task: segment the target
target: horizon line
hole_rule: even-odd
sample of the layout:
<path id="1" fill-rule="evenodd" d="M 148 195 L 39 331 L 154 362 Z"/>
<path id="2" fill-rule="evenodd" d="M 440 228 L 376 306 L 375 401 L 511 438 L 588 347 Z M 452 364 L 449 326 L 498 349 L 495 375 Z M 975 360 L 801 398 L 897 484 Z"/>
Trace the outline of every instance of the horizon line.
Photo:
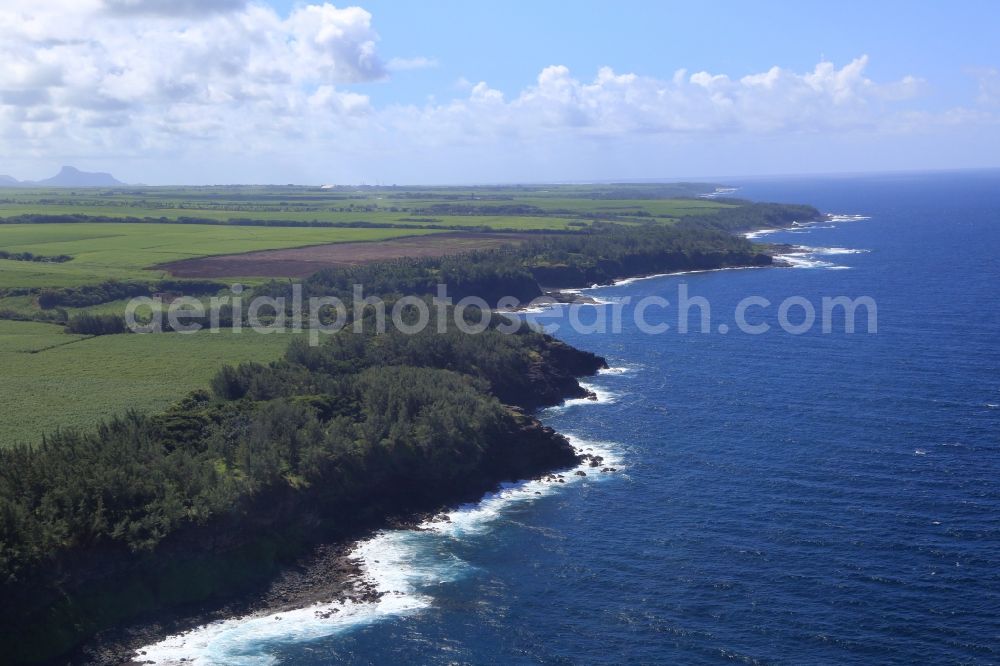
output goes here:
<path id="1" fill-rule="evenodd" d="M 645 177 L 525 181 L 485 181 L 426 183 L 334 183 L 287 183 L 241 182 L 200 184 L 192 183 L 149 184 L 143 183 L 123 183 L 119 185 L 38 185 L 36 181 L 20 181 L 7 185 L 0 181 L 0 191 L 7 188 L 14 189 L 20 186 L 39 189 L 110 189 L 134 187 L 153 188 L 186 187 L 259 187 L 346 188 L 411 188 L 556 186 L 579 185 L 618 185 L 699 184 L 724 185 L 726 180 L 756 181 L 819 178 L 847 178 L 889 176 L 949 174 L 1000 171 L 1000 165 L 983 167 L 926 168 L 864 171 L 826 171 L 758 174 L 668 177 Z M 89 174 L 98 173 L 114 176 L 110 171 L 89 172 L 77 169 Z"/>

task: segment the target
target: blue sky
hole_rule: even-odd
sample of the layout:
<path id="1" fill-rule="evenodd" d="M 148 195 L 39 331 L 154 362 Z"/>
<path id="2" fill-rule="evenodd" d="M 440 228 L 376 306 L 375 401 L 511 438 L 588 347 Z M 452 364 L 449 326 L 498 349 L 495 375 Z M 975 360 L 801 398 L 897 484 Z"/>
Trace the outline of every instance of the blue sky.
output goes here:
<path id="1" fill-rule="evenodd" d="M 392 80 L 391 85 L 374 85 L 369 93 L 382 100 L 418 102 L 426 95 L 451 96 L 456 79 L 485 80 L 492 86 L 513 94 L 532 81 L 543 66 L 561 63 L 580 73 L 592 73 L 604 65 L 619 71 L 667 77 L 679 68 L 727 73 L 736 76 L 763 71 L 775 65 L 801 71 L 810 69 L 822 58 L 841 64 L 867 53 L 872 60 L 868 72 L 876 80 L 894 79 L 915 73 L 931 81 L 936 93 L 926 104 L 941 107 L 974 100 L 977 81 L 964 70 L 1000 65 L 1000 2 L 797 1 L 605 2 L 583 1 L 569 3 L 545 2 L 463 2 L 432 0 L 417 3 L 377 0 L 362 5 L 372 13 L 386 57 L 428 56 L 438 59 L 439 67 Z M 281 11 L 290 11 L 295 2 L 272 2 Z"/>
<path id="2" fill-rule="evenodd" d="M 409 183 L 522 182 L 996 167 L 1000 150 L 1000 49 L 996 44 L 1000 2 L 607 2 L 365 2 L 355 6 L 303 2 L 219 0 L 8 0 L 0 10 L 0 59 L 0 172 L 27 179 L 48 175 L 63 163 L 113 172 L 124 180 L 154 184 L 248 182 L 386 182 Z"/>

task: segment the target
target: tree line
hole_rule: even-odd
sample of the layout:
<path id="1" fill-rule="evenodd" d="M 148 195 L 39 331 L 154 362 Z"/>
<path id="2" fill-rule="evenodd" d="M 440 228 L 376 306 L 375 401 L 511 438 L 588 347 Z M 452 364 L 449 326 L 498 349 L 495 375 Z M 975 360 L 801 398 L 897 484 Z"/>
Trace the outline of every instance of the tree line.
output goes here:
<path id="1" fill-rule="evenodd" d="M 180 224 L 296 228 L 375 228 L 398 229 L 430 229 L 487 233 L 492 232 L 515 232 L 523 234 L 568 233 L 559 229 L 539 229 L 505 228 L 489 225 L 449 224 L 440 219 L 424 222 L 424 218 L 402 217 L 396 222 L 361 220 L 342 221 L 314 220 L 280 220 L 245 218 L 231 218 L 223 220 L 203 217 L 180 216 L 172 218 L 164 217 L 105 216 L 78 214 L 23 214 L 0 218 L 0 224 L 61 224 L 84 223 L 157 224 Z"/>
<path id="2" fill-rule="evenodd" d="M 280 362 L 222 367 L 205 390 L 197 390 L 161 414 L 126 413 L 89 430 L 68 429 L 48 434 L 35 446 L 22 444 L 0 449 L 0 624 L 0 650 L 9 655 L 30 646 L 53 654 L 110 620 L 73 601 L 77 586 L 95 571 L 84 563 L 105 562 L 103 594 L 111 598 L 116 576 L 166 564 L 157 559 L 169 543 L 199 547 L 226 533 L 251 542 L 307 518 L 331 527 L 456 500 L 463 492 L 482 492 L 504 478 L 521 478 L 574 463 L 576 456 L 566 441 L 521 412 L 585 393 L 574 379 L 603 367 L 603 359 L 522 327 L 518 334 L 504 335 L 493 326 L 476 336 L 461 332 L 449 315 L 444 333 L 428 326 L 415 336 L 391 329 L 377 336 L 369 325 L 360 334 L 344 329 L 316 348 L 296 337 Z M 355 282 L 388 301 L 402 295 L 433 294 L 437 283 L 448 283 L 454 297 L 537 296 L 539 274 L 609 278 L 708 262 L 757 261 L 755 246 L 722 230 L 766 220 L 776 224 L 799 212 L 764 209 L 748 214 L 725 214 L 702 225 L 608 227 L 571 236 L 545 236 L 516 247 L 435 259 L 412 259 L 320 272 L 304 282 L 307 294 L 349 296 Z M 89 288 L 55 291 L 49 305 L 115 300 L 153 288 L 110 282 Z M 217 283 L 161 282 L 157 288 L 218 290 Z M 81 330 L 115 325 L 94 316 L 76 321 Z M 288 284 L 270 283 L 258 292 L 287 290 Z"/>
<path id="3" fill-rule="evenodd" d="M 452 323 L 444 334 L 430 329 L 414 337 L 392 331 L 377 336 L 369 326 L 360 334 L 343 331 L 318 348 L 296 338 L 282 360 L 267 365 L 252 363 L 222 367 L 208 389 L 195 392 L 160 415 L 125 414 L 90 430 L 64 430 L 46 436 L 38 446 L 18 445 L 0 449 L 0 585 L 26 580 L 67 553 L 101 547 L 116 547 L 135 553 L 153 550 L 170 534 L 187 525 L 201 525 L 250 502 L 254 496 L 280 488 L 297 491 L 311 488 L 326 494 L 325 502 L 347 501 L 363 489 L 391 483 L 416 493 L 424 484 L 455 483 L 478 473 L 487 454 L 524 426 L 526 417 L 504 405 L 531 407 L 555 402 L 580 390 L 573 376 L 595 372 L 604 361 L 532 330 L 509 336 L 491 328 L 475 337 L 461 332 Z"/>
<path id="4" fill-rule="evenodd" d="M 819 214 L 813 209 L 792 208 L 773 204 L 753 204 L 668 225 L 660 224 L 627 225 L 605 224 L 571 234 L 543 235 L 532 238 L 520 245 L 439 258 L 401 259 L 391 262 L 321 270 L 303 282 L 309 296 L 333 295 L 346 301 L 350 298 L 353 284 L 364 284 L 367 292 L 386 294 L 434 294 L 437 284 L 447 284 L 452 297 L 479 296 L 492 305 L 502 296 L 512 295 L 525 302 L 542 294 L 539 285 L 550 287 L 587 286 L 636 275 L 741 265 L 767 265 L 771 259 L 750 241 L 730 233 L 730 229 L 754 228 L 754 224 L 781 226 L 805 214 Z M 289 289 L 288 284 L 273 282 L 257 291 L 271 295 L 285 295 Z"/>
<path id="5" fill-rule="evenodd" d="M 0 259 L 19 261 L 23 261 L 45 263 L 63 263 L 72 260 L 72 256 L 63 254 L 59 255 L 37 255 L 30 252 L 21 252 L 13 253 L 8 251 L 0 250 Z"/>

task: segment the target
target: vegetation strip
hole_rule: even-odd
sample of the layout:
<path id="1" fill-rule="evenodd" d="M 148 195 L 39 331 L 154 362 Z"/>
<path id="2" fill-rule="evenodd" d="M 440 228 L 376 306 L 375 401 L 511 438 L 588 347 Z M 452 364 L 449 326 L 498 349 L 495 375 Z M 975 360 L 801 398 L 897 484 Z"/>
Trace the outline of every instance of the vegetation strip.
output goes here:
<path id="1" fill-rule="evenodd" d="M 318 348 L 294 337 L 281 361 L 226 366 L 202 389 L 154 416 L 133 411 L 91 429 L 60 429 L 36 444 L 0 448 L 0 590 L 6 602 L 0 609 L 0 651 L 13 661 L 54 658 L 98 631 L 144 613 L 228 595 L 266 579 L 314 543 L 343 538 L 391 518 L 434 509 L 480 494 L 503 480 L 535 476 L 578 462 L 566 439 L 542 426 L 525 411 L 587 394 L 574 379 L 603 367 L 604 360 L 532 331 L 504 336 L 493 327 L 472 336 L 450 324 L 446 332 L 372 334 L 368 318 L 364 334 L 341 331 Z M 347 296 L 356 282 L 390 302 L 402 296 L 429 296 L 437 283 L 447 283 L 453 297 L 476 296 L 491 302 L 507 294 L 530 301 L 545 286 L 583 286 L 638 274 L 770 263 L 758 247 L 730 233 L 737 229 L 782 226 L 819 215 L 809 208 L 740 203 L 671 224 L 601 224 L 575 234 L 534 238 L 517 246 L 453 256 L 410 259 L 325 269 L 304 280 L 308 295 Z M 132 293 L 134 288 L 110 281 L 97 289 L 85 284 L 48 294 L 49 303 L 100 303 Z M 114 325 L 116 315 L 83 311 L 72 321 Z M 290 284 L 276 281 L 255 286 L 253 294 L 283 294 Z M 112 336 L 139 341 L 158 336 Z M 86 348 L 108 339 L 88 338 Z M 196 336 L 159 336 L 180 341 Z M 195 287 L 180 280 L 178 291 Z"/>

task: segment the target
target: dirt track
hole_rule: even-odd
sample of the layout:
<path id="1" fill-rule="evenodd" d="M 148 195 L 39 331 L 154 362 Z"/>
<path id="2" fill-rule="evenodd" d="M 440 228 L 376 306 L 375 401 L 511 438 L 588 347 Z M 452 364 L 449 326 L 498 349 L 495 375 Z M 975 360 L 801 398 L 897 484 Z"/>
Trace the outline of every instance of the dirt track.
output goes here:
<path id="1" fill-rule="evenodd" d="M 528 235 L 516 234 L 490 234 L 467 232 L 454 232 L 401 238 L 379 241 L 326 244 L 306 247 L 197 258 L 161 264 L 153 268 L 168 271 L 173 277 L 194 278 L 250 277 L 301 278 L 306 277 L 324 268 L 355 265 L 404 257 L 435 257 L 482 249 L 490 249 L 523 242 Z"/>

